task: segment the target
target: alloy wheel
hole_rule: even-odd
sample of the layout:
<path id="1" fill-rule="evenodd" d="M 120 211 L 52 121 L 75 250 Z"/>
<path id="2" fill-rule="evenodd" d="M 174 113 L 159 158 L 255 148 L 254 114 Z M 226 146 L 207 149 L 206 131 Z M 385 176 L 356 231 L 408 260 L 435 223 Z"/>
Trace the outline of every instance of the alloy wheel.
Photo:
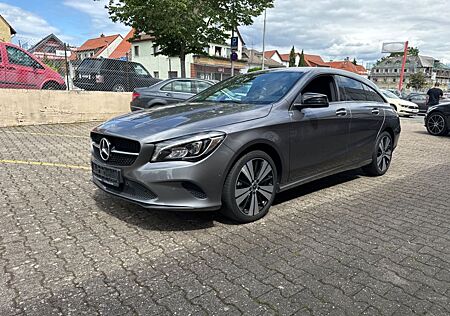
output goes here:
<path id="1" fill-rule="evenodd" d="M 377 157 L 377 165 L 381 172 L 385 172 L 389 167 L 392 157 L 393 150 L 392 147 L 392 142 L 391 137 L 386 135 L 381 138 L 378 146 Z"/>
<path id="2" fill-rule="evenodd" d="M 125 87 L 123 85 L 119 84 L 117 86 L 116 84 L 113 88 L 113 91 L 116 92 L 125 92 Z"/>
<path id="3" fill-rule="evenodd" d="M 439 135 L 442 134 L 445 128 L 445 122 L 444 118 L 440 115 L 438 114 L 434 114 L 429 117 L 427 123 L 428 130 L 429 130 L 431 134 L 435 135 Z"/>
<path id="4" fill-rule="evenodd" d="M 247 216 L 256 216 L 267 204 L 271 200 L 274 193 L 274 172 L 270 163 L 264 159 L 260 158 L 256 158 L 247 162 L 241 169 L 236 181 L 235 188 L 235 201 L 240 211 Z"/>

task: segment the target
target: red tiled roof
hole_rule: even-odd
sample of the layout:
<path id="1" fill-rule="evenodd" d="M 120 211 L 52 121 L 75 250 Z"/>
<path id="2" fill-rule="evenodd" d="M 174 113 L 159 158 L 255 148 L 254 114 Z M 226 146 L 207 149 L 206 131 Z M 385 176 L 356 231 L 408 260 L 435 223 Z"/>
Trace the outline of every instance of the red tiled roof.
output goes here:
<path id="1" fill-rule="evenodd" d="M 354 65 L 352 62 L 348 61 L 334 61 L 332 62 L 328 62 L 327 64 L 332 68 L 344 70 L 352 72 L 358 74 L 363 75 L 367 73 L 366 69 L 363 66 L 359 65 Z"/>
<path id="2" fill-rule="evenodd" d="M 278 54 L 277 50 L 269 50 L 271 51 L 266 51 L 264 54 L 265 58 L 272 58 L 274 54 L 275 55 L 277 52 Z"/>
<path id="3" fill-rule="evenodd" d="M 280 57 L 282 61 L 289 62 L 289 58 L 290 54 L 280 54 Z"/>
<path id="4" fill-rule="evenodd" d="M 307 64 L 311 67 L 329 67 L 329 65 L 325 62 L 324 61 L 321 56 L 317 55 L 314 55 L 304 54 L 304 57 Z"/>
<path id="5" fill-rule="evenodd" d="M 115 35 L 105 36 L 101 36 L 97 38 L 89 39 L 78 48 L 78 51 L 83 51 L 100 49 L 102 50 L 107 46 L 109 45 L 115 40 L 119 37 L 121 37 L 120 33 Z"/>
<path id="6" fill-rule="evenodd" d="M 135 31 L 136 30 L 132 29 L 130 31 L 118 46 L 109 57 L 110 58 L 117 59 L 126 56 L 129 52 L 131 48 L 131 44 L 128 40 L 134 37 Z"/>

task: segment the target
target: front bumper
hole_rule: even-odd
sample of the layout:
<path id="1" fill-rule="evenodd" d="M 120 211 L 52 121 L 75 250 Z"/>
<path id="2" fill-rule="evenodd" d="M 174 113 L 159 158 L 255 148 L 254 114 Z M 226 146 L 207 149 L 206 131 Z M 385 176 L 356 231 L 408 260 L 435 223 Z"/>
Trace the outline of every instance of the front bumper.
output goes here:
<path id="1" fill-rule="evenodd" d="M 417 115 L 419 113 L 419 109 L 417 108 L 411 109 L 413 108 L 400 107 L 399 111 L 398 109 L 398 114 L 401 115 Z"/>
<path id="2" fill-rule="evenodd" d="M 143 145 L 139 156 L 133 165 L 124 167 L 109 165 L 92 156 L 92 162 L 103 167 L 121 170 L 121 183 L 119 187 L 115 187 L 104 182 L 93 174 L 93 181 L 96 186 L 106 192 L 150 209 L 171 210 L 194 210 L 199 211 L 216 210 L 221 207 L 222 188 L 226 175 L 227 167 L 234 153 L 223 142 L 210 156 L 198 162 L 177 161 L 167 162 L 149 163 L 153 150 L 153 145 Z"/>

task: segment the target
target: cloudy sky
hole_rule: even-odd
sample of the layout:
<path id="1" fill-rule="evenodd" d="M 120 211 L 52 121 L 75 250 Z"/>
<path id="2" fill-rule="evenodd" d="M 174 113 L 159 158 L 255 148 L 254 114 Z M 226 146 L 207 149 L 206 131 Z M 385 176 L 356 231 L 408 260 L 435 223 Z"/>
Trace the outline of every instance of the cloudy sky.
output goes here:
<path id="1" fill-rule="evenodd" d="M 278 49 L 282 52 L 288 52 L 293 45 L 299 50 L 304 49 L 306 53 L 322 55 L 326 60 L 331 59 L 336 60 L 348 57 L 367 62 L 374 61 L 383 55 L 380 53 L 382 41 L 402 41 L 409 40 L 412 46 L 418 46 L 422 54 L 433 56 L 450 63 L 450 39 L 449 0 L 398 0 L 394 2 L 385 0 L 316 0 L 312 1 L 286 0 L 275 0 L 275 7 L 267 11 L 267 49 Z M 36 41 L 52 32 L 71 44 L 79 45 L 87 38 L 101 34 L 126 33 L 127 27 L 111 22 L 104 7 L 106 0 L 95 2 L 91 0 L 0 0 L 0 13 L 11 23 L 18 33 L 17 39 Z M 248 47 L 261 49 L 263 21 L 260 16 L 251 27 L 242 27 L 241 31 Z"/>

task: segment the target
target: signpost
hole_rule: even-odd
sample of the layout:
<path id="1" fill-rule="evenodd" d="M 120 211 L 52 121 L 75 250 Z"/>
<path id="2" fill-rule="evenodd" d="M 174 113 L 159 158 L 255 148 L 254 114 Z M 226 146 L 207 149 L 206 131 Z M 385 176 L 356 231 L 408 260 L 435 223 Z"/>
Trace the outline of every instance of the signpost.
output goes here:
<path id="1" fill-rule="evenodd" d="M 238 37 L 235 37 L 234 34 L 234 30 L 233 28 L 230 46 L 232 52 L 230 56 L 231 62 L 231 76 L 234 76 L 234 61 L 236 61 L 238 59 L 235 50 L 238 49 Z"/>

